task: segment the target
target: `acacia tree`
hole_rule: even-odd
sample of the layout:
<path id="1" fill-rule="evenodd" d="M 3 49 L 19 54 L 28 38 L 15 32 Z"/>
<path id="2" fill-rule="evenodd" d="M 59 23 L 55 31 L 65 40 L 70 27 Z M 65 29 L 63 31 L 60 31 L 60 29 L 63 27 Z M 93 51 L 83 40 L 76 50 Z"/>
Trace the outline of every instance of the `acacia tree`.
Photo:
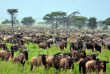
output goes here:
<path id="1" fill-rule="evenodd" d="M 31 17 L 24 17 L 21 22 L 23 25 L 33 25 L 35 22 L 35 20 Z"/>
<path id="2" fill-rule="evenodd" d="M 4 24 L 9 24 L 11 22 L 7 19 L 6 19 L 1 23 Z"/>
<path id="3" fill-rule="evenodd" d="M 75 26 L 79 28 L 79 29 L 83 27 L 87 21 L 87 17 L 81 16 L 75 16 L 72 18 L 74 25 Z"/>
<path id="4" fill-rule="evenodd" d="M 89 21 L 88 26 L 89 28 L 93 29 L 97 28 L 97 24 L 96 20 L 98 20 L 94 17 L 92 17 L 87 21 Z"/>
<path id="5" fill-rule="evenodd" d="M 45 19 L 47 23 L 48 21 L 51 25 L 52 23 L 52 27 L 55 26 L 56 26 L 56 29 L 60 23 L 61 25 L 60 20 L 65 17 L 66 17 L 66 12 L 56 11 L 58 12 L 52 12 L 48 14 L 46 14 L 43 18 L 44 21 Z"/>
<path id="6" fill-rule="evenodd" d="M 103 23 L 107 25 L 110 25 L 110 17 L 106 19 Z"/>
<path id="7" fill-rule="evenodd" d="M 80 14 L 80 12 L 78 11 L 76 11 L 74 12 L 69 15 L 68 14 L 67 21 L 67 28 L 70 28 L 71 18 L 78 14 Z"/>
<path id="8" fill-rule="evenodd" d="M 14 16 L 16 12 L 17 14 L 18 10 L 19 9 L 8 9 L 7 11 L 11 16 L 11 20 L 12 28 L 13 30 L 14 21 L 14 17 L 16 16 Z"/>

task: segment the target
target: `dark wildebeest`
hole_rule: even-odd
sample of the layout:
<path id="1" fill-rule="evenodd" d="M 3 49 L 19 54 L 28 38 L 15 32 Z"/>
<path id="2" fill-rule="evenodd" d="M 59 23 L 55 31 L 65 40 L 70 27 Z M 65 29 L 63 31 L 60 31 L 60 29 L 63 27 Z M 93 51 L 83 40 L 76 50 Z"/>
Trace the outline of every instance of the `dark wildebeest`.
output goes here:
<path id="1" fill-rule="evenodd" d="M 94 60 L 97 58 L 95 57 L 99 55 L 97 54 L 98 55 L 94 54 L 90 54 L 92 55 L 89 55 L 82 59 L 79 63 L 79 72 L 81 72 L 81 68 L 83 68 L 83 73 L 85 73 L 86 69 L 85 70 L 85 65 L 87 61 Z"/>
<path id="2" fill-rule="evenodd" d="M 102 39 L 97 37 L 95 37 L 92 39 L 92 43 L 93 41 L 95 51 L 97 51 L 101 52 L 102 43 L 103 43 Z"/>
<path id="3" fill-rule="evenodd" d="M 17 55 L 13 58 L 13 62 L 18 62 L 22 64 L 24 66 L 26 60 L 28 60 L 28 51 L 26 49 L 25 51 L 21 51 L 21 53 Z"/>
<path id="4" fill-rule="evenodd" d="M 24 45 L 15 44 L 17 45 L 12 45 L 11 48 L 11 50 L 18 51 L 16 50 L 22 49 L 26 49 L 28 48 Z"/>
<path id="5" fill-rule="evenodd" d="M 108 50 L 110 50 L 110 43 L 108 44 L 107 45 Z"/>
<path id="6" fill-rule="evenodd" d="M 81 59 L 86 57 L 86 53 L 85 50 L 77 51 L 73 50 L 75 51 L 70 52 L 72 53 L 72 58 L 76 57 L 74 58 L 77 58 L 75 60 L 76 62 L 81 60 Z"/>
<path id="7" fill-rule="evenodd" d="M 73 71 L 74 66 L 73 61 L 74 63 L 74 58 L 73 60 L 70 56 L 64 57 L 60 57 L 59 55 L 55 55 L 54 58 L 54 66 L 57 70 L 66 69 L 72 69 Z"/>
<path id="8" fill-rule="evenodd" d="M 65 50 L 63 49 L 67 48 L 67 42 L 63 41 L 60 45 L 61 46 L 59 46 L 61 50 Z"/>
<path id="9" fill-rule="evenodd" d="M 92 41 L 88 41 L 86 44 L 87 49 L 92 49 L 93 52 L 95 50 L 95 46 L 93 42 Z"/>
<path id="10" fill-rule="evenodd" d="M 0 52 L 0 56 L 2 59 L 3 60 L 7 60 L 7 61 L 13 58 L 14 54 L 14 51 L 5 50 L 1 50 Z"/>
<path id="11" fill-rule="evenodd" d="M 86 73 L 89 72 L 93 72 L 93 71 L 98 73 L 101 72 L 106 72 L 106 64 L 109 63 L 109 59 L 108 61 L 104 61 L 97 59 L 96 60 L 92 60 L 88 61 L 85 65 L 86 69 Z"/>
<path id="12" fill-rule="evenodd" d="M 97 41 L 94 45 L 95 47 L 95 51 L 97 51 L 101 52 L 101 50 L 102 44 L 99 44 Z"/>
<path id="13" fill-rule="evenodd" d="M 20 49 L 19 48 L 17 45 L 13 45 L 12 47 L 11 45 L 11 50 L 12 50 L 16 51 Z"/>
<path id="14" fill-rule="evenodd" d="M 50 48 L 50 43 L 48 42 L 42 42 L 40 43 L 39 44 L 39 48 L 46 49 Z"/>
<path id="15" fill-rule="evenodd" d="M 0 48 L 2 48 L 4 50 L 8 50 L 7 46 L 5 45 L 7 44 L 1 43 L 0 44 Z"/>
<path id="16" fill-rule="evenodd" d="M 82 50 L 83 46 L 83 42 L 80 40 L 76 40 L 78 41 L 74 43 L 70 43 L 70 51 L 77 50 Z"/>

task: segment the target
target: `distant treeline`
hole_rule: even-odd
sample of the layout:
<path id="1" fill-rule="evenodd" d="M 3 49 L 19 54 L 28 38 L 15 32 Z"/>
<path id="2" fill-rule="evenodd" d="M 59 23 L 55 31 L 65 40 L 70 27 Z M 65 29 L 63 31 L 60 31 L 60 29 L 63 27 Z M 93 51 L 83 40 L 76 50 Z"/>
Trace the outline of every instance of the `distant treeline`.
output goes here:
<path id="1" fill-rule="evenodd" d="M 56 11 L 56 12 L 47 13 L 43 18 L 43 20 L 46 22 L 38 22 L 39 26 L 41 24 L 45 25 L 43 24 L 47 25 L 45 24 L 49 25 L 47 24 L 51 25 L 52 28 L 60 28 L 58 27 L 66 28 L 70 28 L 71 26 L 76 27 L 80 29 L 84 27 L 89 27 L 87 28 L 93 29 L 97 28 L 97 26 L 103 27 L 103 29 L 108 29 L 108 27 L 106 27 L 110 25 L 110 17 L 102 21 L 97 21 L 97 18 L 96 17 L 92 17 L 88 18 L 84 16 L 76 16 L 76 14 L 77 12 L 72 13 L 71 15 L 67 15 L 67 13 L 65 12 L 60 11 Z M 21 21 L 17 20 L 14 16 L 13 23 L 18 25 L 20 24 L 25 25 L 29 26 L 27 25 L 32 25 L 36 23 L 36 22 L 35 18 L 34 20 L 33 17 L 29 16 L 31 17 L 24 17 Z M 1 24 L 11 24 L 12 22 L 12 20 L 5 19 Z"/>

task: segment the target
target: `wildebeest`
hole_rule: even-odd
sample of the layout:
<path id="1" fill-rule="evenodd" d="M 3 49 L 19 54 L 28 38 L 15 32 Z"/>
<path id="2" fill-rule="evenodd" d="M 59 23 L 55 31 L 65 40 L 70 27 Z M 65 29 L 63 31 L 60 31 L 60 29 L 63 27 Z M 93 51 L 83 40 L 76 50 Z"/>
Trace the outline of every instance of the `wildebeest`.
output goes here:
<path id="1" fill-rule="evenodd" d="M 77 51 L 73 50 L 75 51 L 70 52 L 72 53 L 72 58 L 76 57 L 74 58 L 77 58 L 75 60 L 76 62 L 81 60 L 81 59 L 86 57 L 86 53 L 85 50 Z"/>
<path id="2" fill-rule="evenodd" d="M 33 65 L 37 66 L 37 67 L 45 65 L 43 66 L 46 66 L 46 60 L 45 56 L 47 55 L 41 54 L 37 57 L 32 57 L 31 60 L 31 72 L 33 68 Z"/>
<path id="3" fill-rule="evenodd" d="M 94 44 L 95 48 L 95 51 L 97 51 L 101 52 L 101 49 L 102 45 L 97 42 L 97 43 Z"/>
<path id="4" fill-rule="evenodd" d="M 1 50 L 0 52 L 0 56 L 2 59 L 3 60 L 7 60 L 7 61 L 13 58 L 14 54 L 14 51 L 5 50 Z"/>
<path id="5" fill-rule="evenodd" d="M 67 69 L 73 69 L 74 67 L 74 59 L 68 56 L 66 57 L 61 57 L 57 55 L 55 55 L 54 60 L 54 68 L 55 66 L 56 70 Z"/>
<path id="6" fill-rule="evenodd" d="M 110 42 L 107 46 L 108 50 L 110 50 Z"/>
<path id="7" fill-rule="evenodd" d="M 15 44 L 17 45 L 12 45 L 11 48 L 11 50 L 18 51 L 16 50 L 22 49 L 26 49 L 28 48 L 24 45 Z"/>
<path id="8" fill-rule="evenodd" d="M 95 57 L 99 55 L 97 54 L 92 54 L 90 55 L 89 55 L 82 59 L 79 63 L 79 72 L 81 72 L 81 67 L 83 69 L 83 73 L 85 73 L 86 69 L 85 70 L 85 65 L 87 61 L 94 60 L 97 58 Z"/>
<path id="9" fill-rule="evenodd" d="M 86 69 L 86 73 L 89 72 L 94 71 L 98 73 L 101 72 L 106 72 L 106 64 L 110 62 L 108 61 L 104 61 L 97 59 L 96 60 L 92 60 L 88 61 L 85 65 Z"/>
<path id="10" fill-rule="evenodd" d="M 70 43 L 70 51 L 77 50 L 82 50 L 83 46 L 83 42 L 80 40 L 76 40 L 78 41 L 74 43 Z"/>
<path id="11" fill-rule="evenodd" d="M 46 49 L 50 48 L 50 43 L 48 42 L 42 42 L 40 43 L 39 44 L 39 48 Z"/>
<path id="12" fill-rule="evenodd" d="M 86 44 L 87 49 L 92 49 L 93 52 L 95 50 L 95 46 L 93 42 L 92 41 L 88 41 Z"/>
<path id="13" fill-rule="evenodd" d="M 63 49 L 67 48 L 67 43 L 68 42 L 64 41 L 59 45 L 61 46 L 59 46 L 61 50 L 65 50 Z"/>
<path id="14" fill-rule="evenodd" d="M 5 45 L 7 44 L 1 43 L 0 44 L 0 48 L 2 48 L 4 50 L 8 50 L 7 46 Z"/>
<path id="15" fill-rule="evenodd" d="M 21 53 L 15 56 L 14 55 L 13 62 L 18 62 L 22 64 L 24 66 L 26 60 L 28 60 L 28 51 L 26 49 L 25 51 L 21 51 Z"/>

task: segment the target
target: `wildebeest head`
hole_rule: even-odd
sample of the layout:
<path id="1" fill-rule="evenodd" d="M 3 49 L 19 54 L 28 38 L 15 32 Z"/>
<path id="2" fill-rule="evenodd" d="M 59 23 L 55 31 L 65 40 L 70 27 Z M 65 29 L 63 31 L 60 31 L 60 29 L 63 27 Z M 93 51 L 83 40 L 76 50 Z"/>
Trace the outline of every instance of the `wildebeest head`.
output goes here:
<path id="1" fill-rule="evenodd" d="M 46 65 L 46 57 L 48 54 L 48 53 L 47 51 L 47 55 L 43 54 L 39 54 L 39 52 L 41 52 L 40 50 L 38 53 L 38 55 L 42 57 L 42 61 L 43 65 Z"/>
<path id="2" fill-rule="evenodd" d="M 83 58 L 86 57 L 86 53 L 84 49 L 83 51 L 79 51 L 79 52 Z"/>
<path id="3" fill-rule="evenodd" d="M 100 61 L 99 67 L 99 71 L 102 67 L 104 73 L 105 71 L 106 73 L 106 64 L 109 63 L 109 60 L 107 57 L 108 60 L 106 61 Z"/>
<path id="4" fill-rule="evenodd" d="M 50 47 L 50 42 L 47 42 L 49 49 Z"/>
<path id="5" fill-rule="evenodd" d="M 6 45 L 7 44 L 1 43 L 0 44 L 0 48 L 3 48 L 3 50 L 8 50 L 8 49 Z"/>
<path id="6" fill-rule="evenodd" d="M 22 52 L 25 56 L 25 59 L 28 60 L 28 52 L 30 51 L 24 50 L 26 51 L 21 51 L 21 54 Z"/>

